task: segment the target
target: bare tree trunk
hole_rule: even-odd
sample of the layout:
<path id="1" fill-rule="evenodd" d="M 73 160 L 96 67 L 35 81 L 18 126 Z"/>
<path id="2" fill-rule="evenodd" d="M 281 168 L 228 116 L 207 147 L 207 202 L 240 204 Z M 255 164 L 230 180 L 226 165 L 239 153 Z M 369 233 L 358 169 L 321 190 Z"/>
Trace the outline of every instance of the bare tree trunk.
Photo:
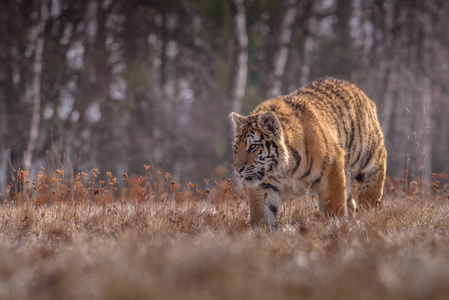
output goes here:
<path id="1" fill-rule="evenodd" d="M 275 39 L 273 47 L 273 53 L 271 63 L 271 69 L 268 75 L 266 85 L 266 91 L 265 95 L 268 97 L 272 97 L 281 94 L 282 79 L 284 74 L 286 64 L 289 52 L 289 46 L 291 42 L 293 24 L 296 18 L 298 8 L 297 4 L 297 0 L 284 0 L 282 4 L 281 14 L 279 16 L 280 20 L 279 25 L 273 35 Z"/>
<path id="2" fill-rule="evenodd" d="M 381 125 L 384 135 L 387 136 L 390 130 L 391 118 L 393 114 L 393 109 L 396 104 L 397 106 L 397 101 L 394 97 L 395 95 L 395 91 L 397 87 L 398 75 L 398 71 L 394 69 L 397 65 L 396 59 L 392 59 L 394 61 L 390 62 L 393 68 L 389 68 L 387 72 L 387 76 L 386 83 L 383 105 L 383 110 L 381 120 Z"/>
<path id="3" fill-rule="evenodd" d="M 403 33 L 397 30 L 394 34 L 394 27 L 400 28 L 404 26 L 405 18 L 406 14 L 404 10 L 399 9 L 398 18 L 395 18 L 394 13 L 383 12 L 381 28 L 383 38 L 385 42 L 382 48 L 385 57 L 390 57 L 380 62 L 380 63 L 385 71 L 385 78 L 386 78 L 383 103 L 383 110 L 381 120 L 381 125 L 384 135 L 387 136 L 390 130 L 391 122 L 391 118 L 398 101 L 394 99 L 397 88 L 399 75 L 398 71 L 400 63 L 401 48 L 403 45 Z M 394 9 L 392 5 L 391 10 Z"/>
<path id="4" fill-rule="evenodd" d="M 444 108 L 444 100 L 445 100 L 441 86 L 438 86 L 433 89 L 432 97 L 434 101 L 433 105 L 436 110 L 434 114 L 438 121 L 434 125 L 434 136 L 431 137 L 435 143 L 433 148 L 433 152 L 432 157 L 436 157 L 432 161 L 432 170 L 440 172 L 444 168 L 449 165 L 449 158 L 446 154 L 449 147 L 449 134 L 446 129 L 449 128 L 449 117 L 446 110 Z"/>
<path id="5" fill-rule="evenodd" d="M 423 157 L 422 170 L 422 181 L 429 183 L 431 179 L 432 167 L 433 139 L 436 129 L 436 102 L 433 96 L 435 90 L 434 83 L 432 79 L 433 75 L 433 68 L 431 68 L 433 57 L 433 40 L 436 38 L 433 34 L 432 18 L 428 12 L 421 14 L 419 19 L 421 24 L 420 28 L 423 29 L 424 35 L 422 43 L 423 53 L 423 67 L 425 76 L 423 85 L 424 89 L 424 106 L 423 115 L 424 120 L 422 138 L 423 146 L 422 153 Z M 426 5 L 423 6 L 427 8 Z"/>
<path id="6" fill-rule="evenodd" d="M 304 43 L 302 53 L 302 55 L 301 74 L 299 78 L 299 82 L 301 86 L 305 85 L 310 79 L 311 61 L 312 52 L 313 48 L 313 38 L 311 34 L 307 33 L 306 37 L 304 39 Z M 308 31 L 315 27 L 316 23 L 316 19 L 314 16 L 310 16 L 308 22 L 307 20 L 307 25 Z"/>
<path id="7" fill-rule="evenodd" d="M 353 4 L 354 4 L 353 13 L 356 16 L 355 20 L 356 24 L 353 25 L 354 34 L 353 39 L 353 43 L 354 55 L 357 55 L 357 59 L 353 60 L 353 67 L 351 71 L 351 78 L 350 76 L 352 82 L 360 82 L 362 77 L 361 70 L 363 70 L 363 67 L 366 60 L 365 49 L 367 34 L 364 29 L 364 27 L 367 22 L 367 15 L 368 15 L 366 7 L 367 6 L 366 1 L 354 1 Z"/>
<path id="8" fill-rule="evenodd" d="M 48 0 L 42 0 L 40 10 L 40 15 L 37 27 L 37 34 L 33 70 L 32 96 L 33 104 L 33 108 L 31 121 L 29 142 L 24 158 L 24 166 L 25 170 L 30 170 L 32 162 L 33 154 L 36 148 L 37 144 L 41 115 L 40 116 L 41 102 L 41 83 L 42 63 L 42 59 L 45 39 L 44 35 L 46 22 L 48 18 Z"/>
<path id="9" fill-rule="evenodd" d="M 97 0 L 93 0 L 95 1 L 89 1 L 87 5 L 86 14 L 86 37 L 88 46 L 92 48 L 94 46 L 98 31 L 98 8 L 99 4 Z"/>
<path id="10" fill-rule="evenodd" d="M 8 166 L 9 150 L 6 149 L 2 147 L 0 147 L 0 195 L 4 191 L 6 190 L 6 186 L 8 177 Z M 2 200 L 0 196 L 0 201 L 4 200 L 3 199 Z"/>
<path id="11" fill-rule="evenodd" d="M 354 49 L 353 44 L 351 40 L 351 21 L 353 14 L 353 1 L 345 0 L 337 0 L 336 15 L 338 21 L 337 22 L 335 30 L 337 41 L 341 49 L 339 55 L 339 59 L 341 63 L 338 71 L 343 78 L 349 79 L 353 68 L 354 60 Z"/>
<path id="12" fill-rule="evenodd" d="M 307 1 L 304 5 L 304 9 L 303 16 L 306 18 L 304 22 L 306 29 L 301 51 L 301 64 L 299 78 L 299 82 L 300 86 L 305 85 L 310 79 L 310 73 L 312 62 L 311 58 L 314 44 L 314 39 L 313 35 L 316 30 L 318 20 L 315 14 L 315 9 L 313 1 Z"/>
<path id="13" fill-rule="evenodd" d="M 169 40 L 167 24 L 168 22 L 168 17 L 167 12 L 163 11 L 162 14 L 161 42 L 160 59 L 161 60 L 160 65 L 160 77 L 159 82 L 161 90 L 164 96 L 166 96 L 167 74 L 167 65 L 168 61 L 167 50 Z"/>
<path id="14" fill-rule="evenodd" d="M 424 86 L 424 101 L 422 113 L 422 125 L 421 141 L 422 145 L 421 147 L 422 163 L 420 167 L 422 168 L 421 177 L 421 181 L 428 183 L 430 182 L 432 167 L 432 138 L 434 130 L 435 125 L 435 121 L 433 117 L 433 104 L 434 100 L 432 96 L 432 84 L 430 78 L 425 78 L 423 86 Z"/>
<path id="15" fill-rule="evenodd" d="M 243 4 L 244 0 L 233 0 L 232 3 L 234 10 L 233 23 L 234 21 L 234 31 L 236 42 L 235 61 L 233 73 L 233 83 L 231 95 L 231 99 L 232 111 L 235 112 L 240 113 L 242 105 L 242 99 L 244 95 L 247 81 L 248 57 L 248 38 L 246 24 L 245 8 Z"/>

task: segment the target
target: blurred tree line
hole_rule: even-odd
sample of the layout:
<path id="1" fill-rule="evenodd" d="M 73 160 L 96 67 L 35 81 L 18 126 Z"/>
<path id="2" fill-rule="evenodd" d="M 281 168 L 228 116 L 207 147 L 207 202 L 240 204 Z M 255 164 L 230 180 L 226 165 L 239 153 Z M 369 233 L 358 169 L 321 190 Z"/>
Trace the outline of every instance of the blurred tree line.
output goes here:
<path id="1" fill-rule="evenodd" d="M 272 96 L 293 91 L 310 80 L 327 75 L 349 80 L 357 84 L 376 102 L 388 149 L 388 174 L 399 178 L 405 168 L 425 179 L 432 172 L 449 171 L 449 112 L 448 108 L 449 54 L 449 2 L 442 0 L 207 0 L 11 0 L 0 2 L 0 186 L 2 190 L 18 167 L 37 170 L 42 165 L 48 168 L 62 168 L 76 172 L 97 168 L 116 173 L 143 173 L 143 164 L 193 180 L 230 175 L 230 124 L 227 116 L 231 110 L 247 113 L 261 101 Z"/>

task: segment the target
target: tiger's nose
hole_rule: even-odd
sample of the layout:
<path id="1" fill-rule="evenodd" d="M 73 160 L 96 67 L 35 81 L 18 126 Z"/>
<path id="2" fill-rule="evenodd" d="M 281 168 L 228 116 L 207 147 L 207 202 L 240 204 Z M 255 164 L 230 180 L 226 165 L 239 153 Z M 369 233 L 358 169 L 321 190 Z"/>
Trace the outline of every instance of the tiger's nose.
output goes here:
<path id="1" fill-rule="evenodd" d="M 246 168 L 244 166 L 242 167 L 234 167 L 234 171 L 238 173 L 244 172 L 242 171 Z"/>

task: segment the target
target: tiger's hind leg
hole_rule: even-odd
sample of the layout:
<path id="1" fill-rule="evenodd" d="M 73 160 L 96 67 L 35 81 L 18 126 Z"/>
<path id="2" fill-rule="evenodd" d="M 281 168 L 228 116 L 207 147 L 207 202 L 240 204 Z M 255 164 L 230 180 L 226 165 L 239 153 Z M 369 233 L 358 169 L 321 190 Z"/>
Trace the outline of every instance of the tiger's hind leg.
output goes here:
<path id="1" fill-rule="evenodd" d="M 319 204 L 320 210 L 328 216 L 343 216 L 347 215 L 346 188 L 346 180 L 345 171 L 343 165 L 343 160 L 338 160 L 330 166 L 329 174 L 320 179 L 320 181 L 316 186 L 319 198 Z"/>
<path id="2" fill-rule="evenodd" d="M 359 205 L 364 208 L 367 209 L 373 208 L 381 204 L 381 199 L 383 194 L 383 190 L 385 178 L 386 168 L 385 163 L 380 167 L 375 169 L 371 172 L 367 173 L 359 173 L 356 179 L 361 185 L 360 194 L 359 192 L 358 199 Z"/>

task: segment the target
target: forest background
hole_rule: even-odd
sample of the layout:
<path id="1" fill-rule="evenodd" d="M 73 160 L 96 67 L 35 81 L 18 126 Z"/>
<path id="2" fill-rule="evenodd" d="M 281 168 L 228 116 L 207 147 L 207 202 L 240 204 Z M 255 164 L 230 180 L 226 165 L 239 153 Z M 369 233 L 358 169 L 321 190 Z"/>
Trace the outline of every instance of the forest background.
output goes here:
<path id="1" fill-rule="evenodd" d="M 40 166 L 50 169 L 65 169 L 67 175 L 98 168 L 103 176 L 108 170 L 119 176 L 124 173 L 137 174 L 144 172 L 143 164 L 151 165 L 152 169 L 170 172 L 182 180 L 200 181 L 204 178 L 229 177 L 231 160 L 229 111 L 248 113 L 260 102 L 269 97 L 293 91 L 313 79 L 328 75 L 355 82 L 376 103 L 388 151 L 388 174 L 394 178 L 412 174 L 426 181 L 432 172 L 449 172 L 449 111 L 448 107 L 449 55 L 449 2 L 441 0 L 228 0 L 146 0 L 12 0 L 0 2 L 0 192 L 4 190 L 19 168 L 38 171 Z"/>

